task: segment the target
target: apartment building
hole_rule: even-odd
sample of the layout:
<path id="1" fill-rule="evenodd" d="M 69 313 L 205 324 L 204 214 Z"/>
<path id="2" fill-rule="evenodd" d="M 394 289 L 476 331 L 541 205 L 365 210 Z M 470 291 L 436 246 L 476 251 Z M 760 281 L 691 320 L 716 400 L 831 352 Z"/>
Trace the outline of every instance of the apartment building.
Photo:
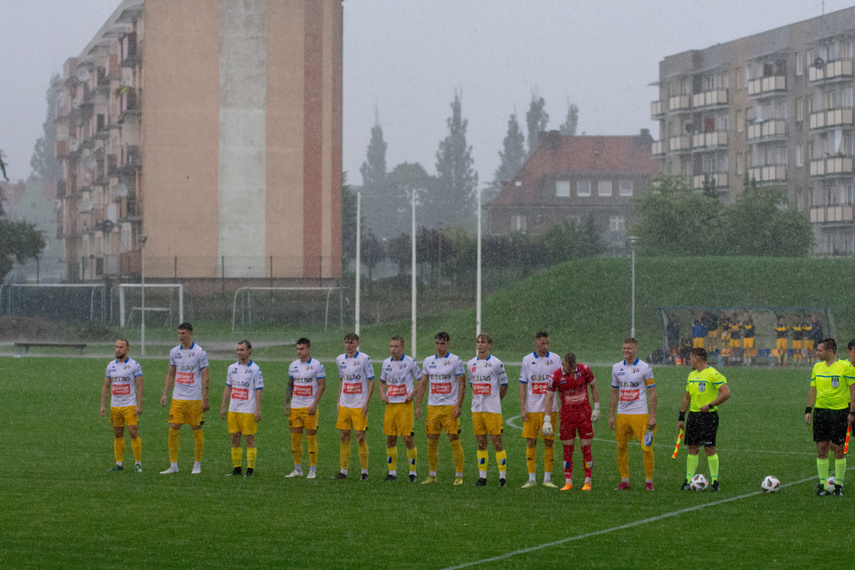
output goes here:
<path id="1" fill-rule="evenodd" d="M 56 103 L 57 155 L 63 172 L 58 186 L 57 237 L 64 239 L 66 281 L 139 278 L 144 242 L 146 279 L 243 279 L 326 280 L 340 277 L 341 218 L 342 0 L 244 0 L 236 3 L 229 0 L 124 0 L 83 51 L 65 62 Z"/>
<path id="2" fill-rule="evenodd" d="M 855 171 L 852 164 L 855 153 L 855 103 L 853 65 L 855 58 L 855 8 L 850 8 L 704 49 L 688 51 L 666 57 L 659 65 L 659 98 L 651 103 L 651 118 L 659 123 L 659 140 L 653 143 L 653 151 L 663 173 L 684 175 L 697 190 L 710 183 L 727 203 L 744 193 L 746 183 L 783 185 L 792 204 L 809 214 L 814 230 L 816 255 L 855 255 Z"/>

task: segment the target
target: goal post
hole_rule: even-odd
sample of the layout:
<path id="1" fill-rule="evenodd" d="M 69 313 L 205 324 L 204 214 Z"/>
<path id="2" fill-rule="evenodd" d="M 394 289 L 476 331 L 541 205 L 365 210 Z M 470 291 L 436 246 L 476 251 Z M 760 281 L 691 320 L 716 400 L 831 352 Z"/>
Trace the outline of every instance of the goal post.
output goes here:
<path id="1" fill-rule="evenodd" d="M 99 320 L 106 323 L 107 317 L 107 292 L 104 284 L 38 284 L 15 283 L 6 285 L 8 297 L 7 308 L 9 316 L 19 315 L 39 317 L 59 321 L 90 321 Z"/>
<path id="2" fill-rule="evenodd" d="M 238 304 L 240 300 L 240 313 L 242 326 L 252 326 L 255 312 L 256 320 L 261 320 L 261 317 L 278 317 L 283 320 L 288 309 L 283 303 L 277 302 L 275 298 L 277 293 L 309 293 L 320 293 L 324 303 L 324 331 L 328 328 L 330 312 L 330 300 L 333 292 L 339 291 L 340 319 L 343 326 L 343 306 L 342 289 L 338 287 L 262 287 L 248 286 L 236 289 L 233 300 L 232 333 L 236 332 L 236 328 L 238 312 Z M 264 301 L 256 300 L 256 307 L 253 307 L 253 293 L 269 293 Z"/>
<path id="3" fill-rule="evenodd" d="M 145 288 L 148 302 L 145 308 L 146 313 L 166 313 L 169 321 L 176 310 L 175 304 L 177 295 L 177 316 L 179 324 L 184 322 L 184 288 L 182 284 L 162 284 L 156 283 L 152 284 L 146 283 Z M 123 283 L 118 285 L 119 291 L 119 304 L 120 326 L 123 328 L 130 323 L 135 312 L 141 313 L 143 309 L 141 304 L 137 305 L 137 299 L 141 299 L 142 287 L 141 283 Z M 151 290 L 155 295 L 149 296 Z M 163 295 L 164 291 L 168 295 Z M 162 306 L 168 303 L 168 306 Z"/>

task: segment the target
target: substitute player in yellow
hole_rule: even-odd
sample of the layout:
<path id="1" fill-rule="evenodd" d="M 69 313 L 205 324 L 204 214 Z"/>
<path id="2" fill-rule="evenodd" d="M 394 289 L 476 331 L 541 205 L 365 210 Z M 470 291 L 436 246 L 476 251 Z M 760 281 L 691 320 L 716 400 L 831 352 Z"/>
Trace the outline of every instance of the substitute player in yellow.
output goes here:
<path id="1" fill-rule="evenodd" d="M 409 467 L 409 482 L 415 483 L 417 475 L 417 451 L 414 441 L 414 419 L 413 400 L 416 395 L 416 386 L 421 374 L 418 365 L 412 357 L 404 354 L 404 339 L 398 335 L 390 339 L 390 357 L 382 362 L 380 378 L 381 385 L 380 396 L 386 405 L 384 416 L 384 432 L 387 437 L 387 464 L 389 472 L 385 481 L 395 481 L 397 477 L 397 437 L 402 436 L 405 445 Z"/>
<path id="2" fill-rule="evenodd" d="M 236 347 L 238 362 L 229 366 L 221 405 L 220 416 L 228 421 L 228 431 L 231 435 L 231 453 L 234 469 L 226 476 L 240 476 L 242 472 L 242 459 L 241 434 L 245 437 L 247 449 L 247 466 L 246 477 L 253 477 L 256 464 L 257 452 L 255 437 L 257 430 L 257 423 L 261 421 L 261 406 L 263 386 L 263 377 L 260 368 L 251 359 L 252 348 L 249 340 L 241 340 Z"/>
<path id="3" fill-rule="evenodd" d="M 774 329 L 776 334 L 776 351 L 779 358 L 778 366 L 786 366 L 786 362 L 788 349 L 788 343 L 787 336 L 789 329 L 786 323 L 784 316 L 780 316 Z"/>
<path id="4" fill-rule="evenodd" d="M 454 485 L 463 485 L 464 452 L 459 438 L 460 428 L 460 418 L 465 391 L 465 368 L 461 359 L 448 351 L 450 340 L 448 333 L 443 331 L 435 334 L 435 344 L 436 354 L 428 357 L 423 361 L 422 372 L 418 386 L 415 413 L 417 418 L 421 419 L 421 404 L 425 391 L 429 390 L 425 428 L 428 440 L 428 456 L 429 476 L 421 484 L 437 483 L 438 451 L 438 443 L 441 431 L 446 431 L 453 453 L 455 472 Z"/>
<path id="5" fill-rule="evenodd" d="M 162 406 L 166 405 L 169 392 L 172 388 L 172 400 L 169 411 L 169 425 L 168 448 L 171 466 L 160 474 L 170 474 L 178 472 L 179 431 L 182 425 L 191 425 L 194 437 L 194 464 L 191 474 L 201 474 L 201 461 L 204 449 L 203 413 L 209 409 L 209 379 L 208 358 L 204 349 L 193 342 L 193 326 L 186 322 L 178 325 L 178 336 L 180 343 L 170 351 L 168 372 L 166 378 L 162 397 L 160 402 Z"/>
<path id="6" fill-rule="evenodd" d="M 817 361 L 812 370 L 810 386 L 805 413 L 805 421 L 808 426 L 813 420 L 813 435 L 817 450 L 817 468 L 819 480 L 816 490 L 816 496 L 843 495 L 843 485 L 846 469 L 846 460 L 844 449 L 847 427 L 852 424 L 855 417 L 855 370 L 849 361 L 837 358 L 837 345 L 833 338 L 825 338 L 816 346 Z M 829 448 L 835 453 L 835 482 L 834 489 L 829 489 L 827 483 L 829 468 L 828 462 Z M 855 347 L 855 343 L 850 342 L 850 352 Z"/>
<path id="7" fill-rule="evenodd" d="M 707 364 L 707 351 L 701 348 L 692 348 L 690 355 L 690 362 L 692 370 L 689 375 L 685 394 L 681 404 L 678 419 L 678 429 L 685 429 L 684 438 L 688 449 L 686 477 L 680 490 L 690 490 L 689 481 L 695 474 L 699 461 L 698 453 L 700 446 L 704 445 L 712 483 L 711 492 L 719 492 L 719 459 L 716 449 L 716 438 L 719 421 L 717 410 L 720 405 L 730 398 L 730 392 L 725 377 Z"/>
<path id="8" fill-rule="evenodd" d="M 502 440 L 503 424 L 501 401 L 508 392 L 508 379 L 503 363 L 491 354 L 492 340 L 489 335 L 479 334 L 476 339 L 476 357 L 468 361 L 467 366 L 469 384 L 472 388 L 472 401 L 471 405 L 473 429 L 477 442 L 477 457 L 479 469 L 479 477 L 474 486 L 485 486 L 487 482 L 488 443 L 487 436 L 489 435 L 496 454 L 496 459 L 499 475 L 499 487 L 506 487 L 507 454 L 504 449 Z"/>
<path id="9" fill-rule="evenodd" d="M 622 345 L 623 360 L 613 365 L 609 410 L 609 427 L 615 431 L 617 442 L 617 461 L 621 479 L 616 490 L 630 489 L 628 442 L 634 435 L 641 444 L 647 491 L 653 491 L 654 454 L 653 449 L 656 427 L 657 397 L 652 367 L 637 357 L 638 348 L 636 338 L 627 338 Z"/>
<path id="10" fill-rule="evenodd" d="M 558 488 L 551 480 L 554 463 L 554 434 L 546 436 L 542 433 L 545 411 L 545 404 L 549 382 L 556 370 L 562 368 L 562 359 L 557 354 L 549 352 L 550 340 L 547 332 L 538 332 L 535 336 L 535 351 L 526 355 L 523 359 L 520 371 L 520 386 L 519 390 L 520 416 L 524 423 L 522 437 L 526 439 L 526 459 L 529 480 L 521 487 L 528 488 L 536 486 L 536 472 L 537 442 L 539 437 L 545 441 L 543 486 L 550 488 Z M 559 405 L 557 399 L 553 402 L 552 417 L 558 417 Z M 556 424 L 555 432 L 560 428 Z"/>
<path id="11" fill-rule="evenodd" d="M 289 365 L 289 378 L 284 407 L 284 413 L 289 419 L 294 470 L 286 478 L 303 477 L 302 460 L 302 435 L 305 427 L 310 468 L 307 479 L 315 479 L 318 449 L 317 439 L 318 417 L 318 403 L 325 390 L 325 371 L 323 365 L 317 360 L 311 357 L 311 342 L 308 338 L 302 337 L 296 341 L 296 351 L 298 358 Z"/>
<path id="12" fill-rule="evenodd" d="M 115 343 L 115 360 L 107 364 L 105 380 L 101 393 L 100 414 L 103 418 L 106 414 L 105 401 L 108 393 L 111 394 L 110 413 L 110 421 L 114 431 L 114 453 L 116 465 L 108 471 L 123 471 L 123 458 L 125 449 L 124 426 L 128 426 L 135 463 L 134 472 L 142 472 L 141 457 L 141 440 L 138 434 L 138 416 L 142 414 L 143 391 L 143 375 L 139 363 L 128 357 L 129 343 L 124 339 L 118 339 Z"/>
<path id="13" fill-rule="evenodd" d="M 361 468 L 360 480 L 364 481 L 368 480 L 368 448 L 365 436 L 370 399 L 374 389 L 374 374 L 373 365 L 369 356 L 359 351 L 359 336 L 355 333 L 349 333 L 344 337 L 345 353 L 337 357 L 336 362 L 341 384 L 339 395 L 336 428 L 341 431 L 340 450 L 340 472 L 331 478 L 336 479 L 347 479 L 351 453 L 351 429 L 355 431 Z"/>

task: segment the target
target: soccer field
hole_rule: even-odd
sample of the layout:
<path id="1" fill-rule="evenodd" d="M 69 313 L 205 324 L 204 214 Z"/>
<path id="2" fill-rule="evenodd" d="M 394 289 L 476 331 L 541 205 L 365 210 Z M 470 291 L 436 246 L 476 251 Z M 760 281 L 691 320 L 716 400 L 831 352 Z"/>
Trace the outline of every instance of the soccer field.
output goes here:
<path id="1" fill-rule="evenodd" d="M 848 565 L 833 548 L 855 530 L 850 497 L 814 497 L 816 473 L 814 443 L 803 419 L 810 370 L 723 368 L 733 395 L 720 411 L 721 493 L 679 491 L 685 468 L 685 448 L 675 462 L 670 459 L 676 438 L 676 418 L 688 368 L 655 368 L 659 398 L 655 492 L 645 492 L 639 445 L 630 447 L 633 488 L 624 492 L 612 491 L 618 481 L 614 441 L 605 416 L 595 425 L 593 492 L 519 488 L 526 480 L 524 441 L 520 436 L 517 390 L 518 367 L 509 367 L 510 390 L 504 402 L 504 440 L 508 455 L 508 488 L 499 488 L 492 447 L 487 487 L 471 487 L 478 475 L 467 395 L 460 433 L 466 455 L 465 486 L 454 488 L 450 446 L 440 439 L 439 485 L 387 483 L 381 403 L 376 393 L 369 418 L 370 481 L 330 481 L 338 469 L 338 431 L 334 429 L 337 379 L 331 378 L 320 411 L 318 480 L 284 479 L 292 467 L 287 421 L 282 412 L 287 376 L 287 362 L 259 362 L 266 380 L 262 421 L 259 425 L 257 474 L 253 479 L 223 477 L 231 468 L 228 433 L 218 414 L 228 361 L 211 361 L 211 410 L 206 415 L 206 444 L 202 475 L 190 476 L 194 443 L 189 428 L 182 428 L 178 475 L 162 476 L 157 473 L 168 466 L 166 410 L 159 405 L 167 361 L 142 360 L 146 395 L 140 428 L 145 472 L 106 472 L 113 465 L 112 429 L 97 413 L 106 359 L 0 358 L 0 385 L 3 389 L 0 449 L 4 467 L 0 521 L 0 564 L 4 567 L 166 567 L 447 568 L 475 563 L 487 567 L 805 567 L 832 554 L 835 564 Z M 420 480 L 427 476 L 427 448 L 422 422 L 416 425 Z M 767 474 L 775 474 L 785 486 L 775 495 L 760 494 L 760 480 Z M 594 366 L 606 411 L 610 368 Z M 581 455 L 577 444 L 573 481 L 582 481 Z M 561 481 L 561 454 L 557 447 L 554 479 Z M 404 447 L 399 441 L 399 471 L 406 473 Z M 538 483 L 542 478 L 542 447 L 538 448 Z M 359 471 L 355 449 L 350 472 Z M 133 465 L 129 443 L 124 462 Z M 708 474 L 705 458 L 698 469 Z"/>

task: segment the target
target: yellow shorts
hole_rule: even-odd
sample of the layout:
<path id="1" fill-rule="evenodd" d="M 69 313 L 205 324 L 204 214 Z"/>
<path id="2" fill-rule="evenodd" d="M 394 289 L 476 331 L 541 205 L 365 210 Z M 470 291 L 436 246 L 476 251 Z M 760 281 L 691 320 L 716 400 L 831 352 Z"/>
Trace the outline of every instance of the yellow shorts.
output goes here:
<path id="1" fill-rule="evenodd" d="M 460 433 L 460 419 L 452 417 L 455 406 L 451 405 L 435 406 L 427 405 L 427 416 L 425 424 L 425 430 L 426 434 L 440 434 L 443 428 L 448 435 Z"/>
<path id="2" fill-rule="evenodd" d="M 644 446 L 644 435 L 649 419 L 649 414 L 617 414 L 615 421 L 615 431 L 617 441 L 621 443 L 628 442 L 634 435 L 638 440 L 643 450 L 648 451 L 652 450 L 653 440 L 650 446 Z M 655 435 L 656 428 L 654 428 L 654 441 Z"/>
<path id="3" fill-rule="evenodd" d="M 524 422 L 522 437 L 528 439 L 536 439 L 539 437 L 546 440 L 554 440 L 556 436 L 543 436 L 542 431 L 544 412 L 530 413 L 528 415 L 528 420 Z M 558 412 L 554 412 L 550 415 L 553 421 L 554 434 L 559 432 L 559 425 Z"/>
<path id="4" fill-rule="evenodd" d="M 754 347 L 754 337 L 748 337 L 743 339 L 743 347 L 746 349 L 753 349 Z"/>
<path id="5" fill-rule="evenodd" d="M 804 342 L 804 346 L 805 350 L 809 351 L 813 351 L 815 347 L 814 346 L 814 340 L 805 340 Z"/>
<path id="6" fill-rule="evenodd" d="M 254 414 L 228 411 L 228 432 L 232 434 L 235 433 L 241 433 L 245 435 L 254 435 L 257 431 L 257 422 L 255 421 Z"/>
<path id="7" fill-rule="evenodd" d="M 792 344 L 792 348 L 795 350 L 801 350 L 802 348 L 802 342 L 804 341 L 798 340 L 793 340 Z"/>
<path id="8" fill-rule="evenodd" d="M 704 338 L 702 337 L 697 337 L 693 338 L 693 348 L 704 348 Z"/>
<path id="9" fill-rule="evenodd" d="M 352 429 L 363 432 L 367 430 L 367 417 L 363 417 L 362 408 L 352 408 L 338 407 L 338 415 L 336 423 L 336 429 Z"/>
<path id="10" fill-rule="evenodd" d="M 732 338 L 729 340 L 729 344 L 730 348 L 740 348 L 741 344 L 741 343 L 739 338 Z"/>
<path id="11" fill-rule="evenodd" d="M 778 338 L 776 346 L 777 350 L 782 351 L 780 350 L 786 351 L 788 348 L 787 339 L 785 338 Z"/>
<path id="12" fill-rule="evenodd" d="M 289 428 L 304 428 L 308 430 L 317 431 L 318 423 L 319 412 L 317 411 L 312 415 L 308 414 L 309 408 L 291 408 L 289 419 Z"/>
<path id="13" fill-rule="evenodd" d="M 472 417 L 473 433 L 476 435 L 501 435 L 503 431 L 503 420 L 502 415 L 498 413 L 482 412 L 473 412 Z"/>
<path id="14" fill-rule="evenodd" d="M 173 399 L 170 406 L 169 415 L 169 423 L 182 424 L 197 426 L 201 425 L 203 416 L 202 413 L 202 400 L 179 400 Z"/>
<path id="15" fill-rule="evenodd" d="M 392 403 L 387 405 L 385 410 L 383 428 L 385 436 L 414 436 L 414 411 L 413 402 L 408 403 Z"/>
<path id="16" fill-rule="evenodd" d="M 136 426 L 138 421 L 135 412 L 136 406 L 126 406 L 122 407 L 110 407 L 110 421 L 112 427 Z"/>

